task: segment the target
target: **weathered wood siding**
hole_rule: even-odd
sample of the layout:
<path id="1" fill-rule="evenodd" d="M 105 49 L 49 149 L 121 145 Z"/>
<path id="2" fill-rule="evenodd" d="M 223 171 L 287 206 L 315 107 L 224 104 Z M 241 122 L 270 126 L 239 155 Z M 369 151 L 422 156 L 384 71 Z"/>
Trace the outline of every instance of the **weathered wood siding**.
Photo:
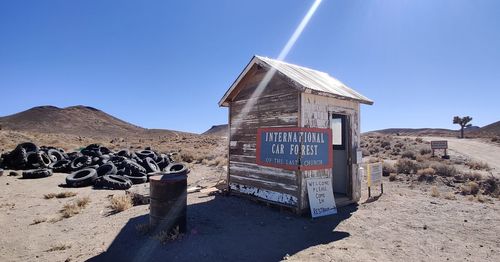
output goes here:
<path id="1" fill-rule="evenodd" d="M 300 195 L 298 188 L 300 181 L 297 177 L 296 172 L 275 168 L 259 166 L 256 163 L 256 137 L 258 128 L 273 127 L 297 127 L 299 120 L 299 105 L 300 93 L 289 85 L 283 76 L 277 72 L 263 91 L 257 96 L 254 92 L 266 73 L 266 69 L 255 64 L 249 71 L 236 88 L 238 92 L 231 100 L 229 108 L 230 119 L 229 124 L 230 128 L 229 167 L 229 185 L 232 190 L 245 194 L 251 195 L 275 202 L 292 206 L 297 206 Z M 253 106 L 246 107 L 247 103 Z"/>
<path id="2" fill-rule="evenodd" d="M 301 93 L 301 127 L 322 128 L 329 128 L 329 117 L 332 113 L 343 114 L 349 116 L 351 127 L 351 139 L 350 152 L 351 156 L 355 153 L 360 141 L 360 132 L 359 103 L 353 101 L 340 99 L 331 97 L 320 96 L 309 92 Z M 301 171 L 301 184 L 300 209 L 305 210 L 309 208 L 308 203 L 307 189 L 305 179 L 312 177 L 332 177 L 332 169 L 323 170 Z M 356 202 L 360 199 L 361 179 L 357 171 L 358 167 L 353 163 L 351 167 L 352 172 L 351 183 L 351 196 L 347 196 Z"/>

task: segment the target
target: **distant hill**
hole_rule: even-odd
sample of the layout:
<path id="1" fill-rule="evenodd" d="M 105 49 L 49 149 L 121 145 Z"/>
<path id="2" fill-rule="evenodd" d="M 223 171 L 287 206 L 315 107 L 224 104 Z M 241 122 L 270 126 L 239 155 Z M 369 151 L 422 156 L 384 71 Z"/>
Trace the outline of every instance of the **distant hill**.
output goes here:
<path id="1" fill-rule="evenodd" d="M 224 125 L 215 125 L 213 126 L 208 130 L 201 134 L 203 135 L 212 135 L 224 137 L 227 137 L 228 133 L 228 125 L 226 124 L 222 124 Z"/>
<path id="2" fill-rule="evenodd" d="M 459 130 L 444 129 L 438 128 L 388 128 L 390 129 L 385 129 L 366 132 L 365 134 L 375 134 L 396 135 L 398 134 L 404 136 L 458 136 L 460 132 Z M 464 129 L 466 135 L 474 137 L 483 137 L 500 136 L 500 121 L 481 128 L 482 127 L 474 126 L 468 127 Z"/>
<path id="3" fill-rule="evenodd" d="M 95 137 L 111 136 L 115 137 L 122 136 L 143 136 L 148 135 L 169 136 L 179 132 L 167 130 L 150 130 L 132 124 L 117 118 L 95 108 L 80 105 L 64 108 L 60 108 L 52 106 L 42 106 L 31 108 L 31 109 L 8 116 L 0 117 L 0 126 L 6 130 L 24 131 L 46 133 L 56 133 Z"/>
<path id="4" fill-rule="evenodd" d="M 485 136 L 499 136 L 500 138 L 500 121 L 498 121 L 491 124 L 485 126 L 474 132 L 478 132 L 480 135 Z"/>

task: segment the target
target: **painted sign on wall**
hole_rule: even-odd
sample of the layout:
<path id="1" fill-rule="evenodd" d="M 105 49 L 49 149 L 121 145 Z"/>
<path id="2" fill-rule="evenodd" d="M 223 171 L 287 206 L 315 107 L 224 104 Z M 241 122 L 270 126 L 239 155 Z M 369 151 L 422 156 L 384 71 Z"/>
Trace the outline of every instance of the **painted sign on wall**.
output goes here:
<path id="1" fill-rule="evenodd" d="M 327 169 L 332 168 L 333 164 L 332 149 L 332 138 L 330 129 L 314 128 L 259 128 L 257 132 L 256 159 L 256 163 L 260 165 L 281 168 L 289 170 L 308 170 Z"/>
<path id="2" fill-rule="evenodd" d="M 311 213 L 311 215 L 313 218 L 327 215 L 336 214 L 337 212 L 336 206 L 333 193 L 332 181 L 331 178 L 307 178 L 307 186 L 309 202 Z"/>

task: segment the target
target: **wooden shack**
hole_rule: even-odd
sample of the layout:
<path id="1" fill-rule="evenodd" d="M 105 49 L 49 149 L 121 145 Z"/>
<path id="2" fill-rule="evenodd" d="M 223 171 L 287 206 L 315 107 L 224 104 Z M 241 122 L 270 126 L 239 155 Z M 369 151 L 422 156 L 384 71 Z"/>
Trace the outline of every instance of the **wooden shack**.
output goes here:
<path id="1" fill-rule="evenodd" d="M 293 208 L 299 213 L 308 212 L 309 206 L 306 183 L 306 179 L 314 177 L 331 178 L 336 205 L 341 206 L 356 202 L 360 199 L 361 183 L 361 175 L 358 168 L 360 139 L 360 104 L 374 104 L 371 100 L 348 87 L 326 73 L 260 56 L 254 56 L 219 102 L 219 106 L 229 107 L 228 184 L 230 192 L 257 198 L 269 202 Z M 287 170 L 283 168 L 259 165 L 256 160 L 258 130 L 264 128 L 284 128 L 284 127 L 307 128 L 330 128 L 332 135 L 333 168 L 314 170 Z"/>

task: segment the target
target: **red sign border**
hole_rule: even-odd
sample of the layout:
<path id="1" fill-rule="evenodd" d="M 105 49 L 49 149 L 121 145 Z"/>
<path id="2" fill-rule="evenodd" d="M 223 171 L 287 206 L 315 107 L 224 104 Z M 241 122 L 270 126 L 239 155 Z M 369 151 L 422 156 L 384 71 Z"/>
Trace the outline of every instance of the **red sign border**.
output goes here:
<path id="1" fill-rule="evenodd" d="M 330 128 L 316 128 L 294 127 L 274 127 L 270 128 L 257 128 L 256 151 L 256 164 L 258 165 L 271 167 L 294 171 L 303 171 L 314 170 L 329 169 L 333 168 L 333 152 L 332 137 L 332 133 Z M 298 165 L 294 166 L 282 164 L 272 164 L 260 161 L 260 157 L 261 153 L 260 143 L 262 138 L 262 132 L 269 132 L 280 131 L 284 132 L 288 131 L 311 132 L 322 132 L 327 131 L 328 137 L 328 145 L 329 143 L 328 151 L 329 159 L 328 163 L 324 165 L 320 165 L 300 166 Z"/>

